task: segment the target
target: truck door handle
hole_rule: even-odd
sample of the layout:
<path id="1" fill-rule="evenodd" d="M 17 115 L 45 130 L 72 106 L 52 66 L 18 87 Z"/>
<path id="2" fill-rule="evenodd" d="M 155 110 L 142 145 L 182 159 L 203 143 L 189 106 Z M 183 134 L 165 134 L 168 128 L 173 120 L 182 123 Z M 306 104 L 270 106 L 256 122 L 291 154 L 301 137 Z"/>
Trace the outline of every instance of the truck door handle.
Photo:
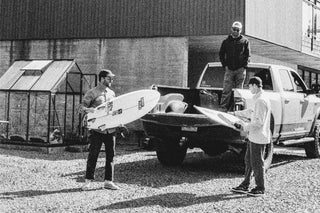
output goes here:
<path id="1" fill-rule="evenodd" d="M 288 99 L 286 99 L 284 100 L 285 104 L 289 103 L 291 101 Z"/>

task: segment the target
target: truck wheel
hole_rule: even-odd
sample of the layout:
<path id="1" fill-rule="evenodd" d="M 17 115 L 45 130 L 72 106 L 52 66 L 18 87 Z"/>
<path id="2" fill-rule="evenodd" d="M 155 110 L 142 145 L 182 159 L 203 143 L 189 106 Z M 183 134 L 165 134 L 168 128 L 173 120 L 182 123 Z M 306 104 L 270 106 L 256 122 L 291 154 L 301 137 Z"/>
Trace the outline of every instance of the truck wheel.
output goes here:
<path id="1" fill-rule="evenodd" d="M 264 161 L 265 159 L 264 163 L 265 161 L 265 170 L 268 170 L 270 167 L 272 162 L 274 150 L 274 145 L 272 141 L 270 143 L 266 145 L 265 152 Z"/>
<path id="2" fill-rule="evenodd" d="M 317 123 L 314 129 L 314 141 L 306 143 L 305 144 L 305 151 L 307 158 L 320 158 L 320 141 L 319 137 L 320 131 L 320 124 L 318 123 Z"/>
<path id="3" fill-rule="evenodd" d="M 169 166 L 177 166 L 181 165 L 186 155 L 187 149 L 187 147 L 182 147 L 178 145 L 180 144 L 167 144 L 161 149 L 156 151 L 158 160 L 162 165 Z"/>

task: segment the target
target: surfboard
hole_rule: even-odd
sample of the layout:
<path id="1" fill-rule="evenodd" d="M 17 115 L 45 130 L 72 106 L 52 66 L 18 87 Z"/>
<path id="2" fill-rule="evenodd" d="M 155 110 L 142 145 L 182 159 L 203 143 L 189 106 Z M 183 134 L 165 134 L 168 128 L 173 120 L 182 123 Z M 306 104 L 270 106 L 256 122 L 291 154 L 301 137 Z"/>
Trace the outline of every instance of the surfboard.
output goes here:
<path id="1" fill-rule="evenodd" d="M 96 107 L 94 113 L 87 113 L 87 129 L 97 129 L 103 131 L 103 130 L 112 128 L 132 122 L 140 118 L 146 114 L 154 108 L 158 102 L 160 98 L 160 94 L 157 90 L 146 89 L 144 90 L 140 90 L 124 94 L 114 98 Z"/>
<path id="2" fill-rule="evenodd" d="M 194 108 L 206 116 L 213 121 L 214 121 L 224 126 L 226 126 L 235 130 L 240 131 L 241 131 L 234 126 L 234 123 L 239 122 L 239 123 L 243 123 L 244 121 L 237 117 L 230 114 L 215 110 L 205 108 L 197 106 L 194 105 Z"/>

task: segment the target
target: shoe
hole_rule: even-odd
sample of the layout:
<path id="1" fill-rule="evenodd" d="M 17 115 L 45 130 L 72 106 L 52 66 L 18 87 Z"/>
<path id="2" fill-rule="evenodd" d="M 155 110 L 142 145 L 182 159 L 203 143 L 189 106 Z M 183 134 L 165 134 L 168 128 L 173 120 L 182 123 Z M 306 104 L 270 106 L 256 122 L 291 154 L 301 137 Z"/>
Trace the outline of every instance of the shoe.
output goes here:
<path id="1" fill-rule="evenodd" d="M 248 196 L 252 196 L 257 197 L 264 196 L 264 190 L 260 190 L 260 189 L 255 188 L 253 189 L 249 192 L 247 194 Z"/>
<path id="2" fill-rule="evenodd" d="M 115 185 L 112 181 L 105 181 L 104 183 L 104 187 L 105 189 L 118 190 L 119 188 L 119 187 Z"/>
<path id="3" fill-rule="evenodd" d="M 245 187 L 241 185 L 240 186 L 232 188 L 231 191 L 233 192 L 245 194 L 248 193 L 249 189 L 248 191 L 248 187 Z"/>
<path id="4" fill-rule="evenodd" d="M 91 187 L 93 180 L 87 179 L 85 179 L 85 182 L 81 188 L 83 191 L 87 191 L 87 190 L 91 189 Z"/>

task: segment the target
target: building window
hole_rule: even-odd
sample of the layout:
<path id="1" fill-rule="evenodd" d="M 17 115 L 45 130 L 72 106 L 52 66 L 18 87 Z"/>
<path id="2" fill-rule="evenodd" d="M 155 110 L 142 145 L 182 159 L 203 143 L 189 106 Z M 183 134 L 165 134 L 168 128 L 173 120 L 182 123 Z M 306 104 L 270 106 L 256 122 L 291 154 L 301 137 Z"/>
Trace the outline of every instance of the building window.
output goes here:
<path id="1" fill-rule="evenodd" d="M 302 51 L 305 52 L 311 52 L 316 54 L 320 54 L 320 0 L 303 0 L 302 11 Z"/>
<path id="2" fill-rule="evenodd" d="M 318 84 L 320 83 L 319 74 L 318 75 L 318 70 L 313 69 L 308 67 L 300 66 L 299 64 L 298 69 L 298 73 L 304 81 L 308 88 L 312 88 L 313 85 Z"/>

